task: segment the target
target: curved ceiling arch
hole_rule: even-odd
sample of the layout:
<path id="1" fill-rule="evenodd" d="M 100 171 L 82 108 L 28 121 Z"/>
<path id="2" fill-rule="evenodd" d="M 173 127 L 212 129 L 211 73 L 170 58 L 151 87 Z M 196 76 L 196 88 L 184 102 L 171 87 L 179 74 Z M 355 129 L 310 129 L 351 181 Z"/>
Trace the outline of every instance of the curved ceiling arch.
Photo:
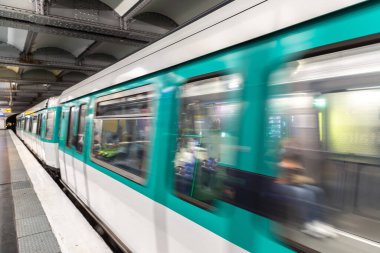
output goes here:
<path id="1" fill-rule="evenodd" d="M 20 52 L 17 48 L 12 45 L 3 42 L 2 44 L 0 41 L 0 56 L 3 57 L 10 57 L 15 58 L 19 57 L 20 53 Z"/>
<path id="2" fill-rule="evenodd" d="M 154 12 L 143 12 L 136 15 L 132 18 L 128 24 L 130 29 L 136 30 L 140 30 L 145 31 L 151 33 L 155 33 L 163 35 L 174 29 L 178 27 L 178 24 L 172 19 L 171 18 L 160 13 Z"/>
<path id="3" fill-rule="evenodd" d="M 58 48 L 66 51 L 76 57 L 94 42 L 95 41 L 84 39 L 68 37 L 65 37 L 53 34 L 39 33 L 36 37 L 34 41 L 33 46 L 31 51 L 34 52 L 41 48 Z"/>
<path id="4" fill-rule="evenodd" d="M 75 63 L 75 56 L 66 50 L 60 48 L 54 47 L 44 47 L 42 48 L 36 49 L 32 54 L 33 60 L 54 61 L 69 63 Z"/>
<path id="5" fill-rule="evenodd" d="M 83 64 L 101 66 L 107 66 L 111 64 L 116 62 L 117 60 L 114 56 L 107 54 L 99 53 L 95 53 L 85 57 L 83 60 Z"/>
<path id="6" fill-rule="evenodd" d="M 27 71 L 22 74 L 22 79 L 31 80 L 41 80 L 52 81 L 56 81 L 56 76 L 51 72 L 47 70 L 43 69 L 34 69 Z"/>
<path id="7" fill-rule="evenodd" d="M 147 23 L 162 27 L 162 28 L 173 29 L 179 26 L 178 25 L 174 20 L 167 16 L 163 14 L 155 12 L 143 12 L 134 16 L 133 19 L 141 21 Z"/>
<path id="8" fill-rule="evenodd" d="M 15 79 L 19 79 L 20 78 L 19 74 L 12 70 L 6 68 L 0 67 L 0 79 L 3 78 Z"/>
<path id="9" fill-rule="evenodd" d="M 211 9 L 216 6 L 226 1 L 223 0 L 180 0 L 176 1 L 170 0 L 161 0 L 157 1 L 151 1 L 147 4 L 145 8 L 140 11 L 143 12 L 154 12 L 159 13 L 168 17 L 175 21 L 177 24 L 182 25 L 199 15 L 200 15 L 206 11 Z"/>
<path id="10" fill-rule="evenodd" d="M 67 73 L 62 76 L 62 81 L 69 82 L 79 82 L 83 80 L 89 76 L 85 74 L 80 72 L 72 71 Z"/>

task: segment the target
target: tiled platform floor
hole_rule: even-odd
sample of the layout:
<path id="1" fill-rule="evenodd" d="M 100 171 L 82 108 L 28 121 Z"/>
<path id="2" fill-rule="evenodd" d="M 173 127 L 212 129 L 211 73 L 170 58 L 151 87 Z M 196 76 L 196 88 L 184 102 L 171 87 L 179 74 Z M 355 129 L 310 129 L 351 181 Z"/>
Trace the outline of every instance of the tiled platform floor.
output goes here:
<path id="1" fill-rule="evenodd" d="M 0 212 L 1 216 L 0 223 L 0 252 L 18 253 L 56 253 L 61 252 L 60 248 L 43 209 L 16 149 L 11 137 L 7 131 L 0 131 Z"/>

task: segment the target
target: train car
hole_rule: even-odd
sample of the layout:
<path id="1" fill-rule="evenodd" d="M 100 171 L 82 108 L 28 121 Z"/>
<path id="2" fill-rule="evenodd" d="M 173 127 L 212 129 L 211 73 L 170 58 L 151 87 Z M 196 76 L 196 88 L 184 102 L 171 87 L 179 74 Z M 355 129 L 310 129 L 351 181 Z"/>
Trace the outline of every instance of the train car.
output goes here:
<path id="1" fill-rule="evenodd" d="M 52 169 L 53 172 L 59 173 L 58 148 L 58 132 L 61 109 L 58 103 L 58 97 L 52 97 L 43 101 L 19 115 L 17 117 L 17 126 L 16 130 L 17 134 L 37 157 L 39 158 L 42 163 Z"/>
<path id="2" fill-rule="evenodd" d="M 322 15 L 361 1 L 331 1 L 324 5 L 303 1 L 235 1 L 230 4 L 99 73 L 64 92 L 60 98 L 61 106 L 52 101 L 46 101 L 18 116 L 19 136 L 42 161 L 52 158 L 51 167 L 60 168 L 63 184 L 91 211 L 122 246 L 134 252 L 290 252 L 294 251 L 349 252 L 378 252 L 379 208 L 377 204 L 379 176 L 377 129 L 378 53 L 380 4 L 372 2 L 361 4 L 327 15 Z M 310 209 L 322 209 L 326 216 L 306 222 L 294 213 L 317 217 Z M 290 169 L 307 175 L 292 175 L 293 184 L 286 183 L 280 174 Z M 317 195 L 325 195 L 325 200 L 316 200 Z M 59 166 L 56 157 L 59 138 Z M 304 23 L 310 17 L 318 18 Z M 294 14 L 290 20 L 290 9 Z"/>
<path id="3" fill-rule="evenodd" d="M 343 10 L 337 10 L 362 1 L 330 1 L 322 6 L 316 1 L 235 1 L 63 92 L 60 98 L 62 109 L 59 143 L 59 158 L 62 182 L 99 220 L 117 239 L 121 245 L 133 252 L 290 252 L 294 251 L 355 252 L 359 249 L 366 252 L 378 251 L 379 206 L 373 204 L 379 191 L 370 191 L 366 182 L 370 182 L 374 189 L 379 177 L 377 159 L 376 116 L 369 124 L 365 114 L 376 115 L 377 57 L 371 55 L 378 54 L 380 3 L 372 2 L 359 4 Z M 319 207 L 328 218 L 317 217 L 309 222 L 291 214 L 303 211 L 296 206 L 305 206 L 306 217 Z M 290 184 L 280 177 L 280 171 L 290 169 L 306 175 L 293 175 L 299 182 Z M 354 124 L 355 119 L 344 116 L 354 111 L 364 126 Z M 306 196 L 326 195 L 328 200 L 310 200 Z M 373 101 L 367 106 L 362 106 L 366 94 Z M 294 155 L 289 155 L 289 142 Z M 368 90 L 359 97 L 359 90 Z M 310 17 L 319 17 L 307 22 Z"/>

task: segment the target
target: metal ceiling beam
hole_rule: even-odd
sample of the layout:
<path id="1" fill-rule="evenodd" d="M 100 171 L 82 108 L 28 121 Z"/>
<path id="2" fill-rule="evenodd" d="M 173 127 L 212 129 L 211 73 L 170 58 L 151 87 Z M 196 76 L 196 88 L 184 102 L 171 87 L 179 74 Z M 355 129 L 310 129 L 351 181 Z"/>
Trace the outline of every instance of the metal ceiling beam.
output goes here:
<path id="1" fill-rule="evenodd" d="M 12 105 L 11 106 L 9 105 L 9 101 L 7 100 L 2 100 L 0 97 L 0 104 L 3 105 L 11 107 L 15 105 L 17 106 L 18 105 L 27 105 L 25 106 L 32 105 L 30 104 L 34 101 L 12 101 Z"/>
<path id="2" fill-rule="evenodd" d="M 14 20 L 2 17 L 0 11 L 0 26 L 28 30 L 39 33 L 39 32 L 69 37 L 100 41 L 113 43 L 117 44 L 121 44 L 138 46 L 145 45 L 146 42 L 142 41 L 141 43 L 137 42 L 127 39 L 110 36 L 103 35 L 89 32 L 84 32 L 72 30 L 68 28 L 62 28 L 52 27 L 31 23 L 23 21 Z"/>
<path id="3" fill-rule="evenodd" d="M 23 97 L 17 98 L 16 97 L 12 98 L 13 101 L 26 102 L 31 102 L 36 98 L 27 98 Z M 0 101 L 8 101 L 10 100 L 9 97 L 4 96 L 0 96 Z"/>
<path id="4" fill-rule="evenodd" d="M 27 106 L 32 104 L 29 102 L 14 101 L 13 101 L 13 103 L 11 107 L 15 105 L 17 106 L 18 105 L 24 105 Z"/>
<path id="5" fill-rule="evenodd" d="M 159 34 L 133 31 L 133 34 L 129 31 L 121 29 L 117 27 L 87 21 L 78 19 L 37 14 L 30 11 L 2 5 L 0 5 L 0 26 L 10 27 L 29 30 L 29 31 L 49 33 L 66 36 L 101 41 L 106 41 L 115 43 L 119 43 L 136 46 L 141 46 L 149 42 L 155 41 L 162 36 Z"/>
<path id="6" fill-rule="evenodd" d="M 12 110 L 14 110 L 14 108 L 19 109 L 24 109 L 25 107 L 25 109 L 29 107 L 30 106 L 18 105 L 9 106 L 5 105 L 0 105 L 0 108 L 3 108 L 12 107 Z"/>
<path id="7" fill-rule="evenodd" d="M 122 24 L 125 30 L 126 29 L 127 29 L 129 24 L 134 16 L 142 9 L 152 1 L 153 0 L 140 0 L 139 4 L 135 6 L 134 7 L 133 9 L 128 11 L 122 18 Z"/>
<path id="8" fill-rule="evenodd" d="M 35 99 L 42 97 L 47 98 L 56 96 L 60 95 L 61 92 L 50 93 L 46 93 L 45 92 L 38 94 L 34 96 L 30 96 L 14 95 L 12 97 L 13 101 L 32 101 Z M 0 101 L 6 99 L 9 101 L 9 95 L 4 94 L 0 94 Z"/>
<path id="9" fill-rule="evenodd" d="M 9 96 L 9 92 L 15 93 L 17 96 L 30 97 L 34 97 L 39 96 L 39 93 L 50 94 L 57 94 L 63 91 L 64 89 L 45 90 L 40 90 L 42 89 L 37 90 L 32 87 L 29 87 L 29 88 L 17 90 L 5 90 L 1 89 L 0 92 L 0 94 L 5 96 Z"/>
<path id="10" fill-rule="evenodd" d="M 83 72 L 91 75 L 105 68 L 102 66 L 82 65 L 82 66 L 71 64 L 59 62 L 51 61 L 41 61 L 41 60 L 30 62 L 23 61 L 17 58 L 8 57 L 4 57 L 0 56 L 0 65 L 3 66 L 11 66 L 28 67 L 32 67 L 50 69 L 58 69 Z"/>
<path id="11" fill-rule="evenodd" d="M 59 86 L 57 85 L 65 86 L 65 88 L 69 88 L 66 86 L 71 86 L 77 83 L 73 82 L 56 81 L 44 80 L 30 80 L 20 79 L 6 78 L 0 77 L 0 82 L 14 82 L 18 84 L 18 85 L 23 84 L 34 84 L 38 85 L 45 84 L 50 84 L 54 86 Z"/>
<path id="12" fill-rule="evenodd" d="M 96 41 L 94 42 L 89 46 L 76 58 L 76 62 L 78 63 L 82 62 L 83 59 L 87 56 L 93 53 L 96 49 L 98 47 L 103 43 L 99 41 Z"/>
<path id="13" fill-rule="evenodd" d="M 31 104 L 29 105 L 16 105 L 10 106 L 4 105 L 0 105 L 0 108 L 7 108 L 11 107 L 12 109 L 12 113 L 18 113 L 23 112 L 27 109 L 33 105 Z"/>
<path id="14" fill-rule="evenodd" d="M 32 92 L 28 91 L 21 92 L 23 91 L 18 90 L 18 93 L 14 92 L 12 92 L 13 96 L 14 97 L 37 97 L 40 95 L 36 92 Z M 3 92 L 1 89 L 0 91 L 0 97 L 9 96 L 10 92 Z"/>
<path id="15" fill-rule="evenodd" d="M 67 71 L 63 70 L 56 76 L 57 80 L 61 80 L 61 78 L 67 73 L 65 72 Z"/>
<path id="16" fill-rule="evenodd" d="M 22 53 L 26 58 L 31 52 L 32 46 L 38 34 L 32 31 L 28 31 L 28 32 L 25 43 L 24 48 Z"/>
<path id="17" fill-rule="evenodd" d="M 30 57 L 33 44 L 37 36 L 37 33 L 32 31 L 28 31 L 28 33 L 25 42 L 24 48 L 20 55 L 21 60 L 22 58 L 21 62 L 26 62 L 30 61 L 31 57 Z M 21 65 L 12 64 L 12 66 L 16 66 L 20 67 L 18 72 L 19 76 L 23 74 L 25 69 L 21 67 L 24 67 Z M 14 59 L 13 63 L 19 62 L 20 64 L 20 60 L 18 59 Z M 0 59 L 0 65 L 4 64 L 1 61 L 1 57 Z"/>
<path id="18" fill-rule="evenodd" d="M 62 91 L 65 89 L 66 89 L 72 85 L 62 85 L 60 86 L 56 85 L 52 85 L 49 87 L 48 88 L 41 85 L 41 83 L 37 84 L 18 84 L 18 90 L 25 91 L 43 92 L 46 91 Z"/>
<path id="19" fill-rule="evenodd" d="M 45 6 L 46 1 L 44 0 L 31 0 L 33 1 L 35 5 L 35 9 L 36 13 L 40 14 L 41 15 L 45 15 L 46 13 L 46 4 Z"/>

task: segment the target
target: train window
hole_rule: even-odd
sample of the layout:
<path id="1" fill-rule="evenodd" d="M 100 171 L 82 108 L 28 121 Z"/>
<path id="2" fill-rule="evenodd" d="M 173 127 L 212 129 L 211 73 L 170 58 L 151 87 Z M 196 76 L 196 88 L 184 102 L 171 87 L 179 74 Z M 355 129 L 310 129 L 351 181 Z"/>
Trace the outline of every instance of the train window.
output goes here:
<path id="1" fill-rule="evenodd" d="M 150 102 L 153 95 L 153 92 L 144 92 L 139 94 L 131 96 L 113 99 L 101 102 L 98 103 L 97 107 L 96 116 L 108 116 L 106 117 L 121 115 L 140 115 L 142 116 L 151 114 L 152 106 Z"/>
<path id="2" fill-rule="evenodd" d="M 239 122 L 242 105 L 241 99 L 242 81 L 240 75 L 233 74 L 231 75 L 219 76 L 201 80 L 189 82 L 182 87 L 181 94 L 181 101 L 178 130 L 177 147 L 175 161 L 175 193 L 180 197 L 197 205 L 207 208 L 212 206 L 215 199 L 219 197 L 225 172 L 219 165 L 236 166 L 236 160 L 239 131 Z"/>
<path id="3" fill-rule="evenodd" d="M 32 115 L 29 119 L 28 132 L 32 133 L 30 132 L 32 132 L 32 127 L 33 123 L 32 125 L 33 122 Z"/>
<path id="4" fill-rule="evenodd" d="M 78 129 L 77 134 L 75 139 L 75 143 L 76 151 L 80 153 L 82 153 L 83 149 L 84 140 L 85 122 L 87 106 L 86 104 L 82 104 L 81 106 L 80 104 L 79 112 L 78 121 L 79 119 L 78 125 Z"/>
<path id="5" fill-rule="evenodd" d="M 41 134 L 41 126 L 42 118 L 42 114 L 39 114 L 37 118 L 37 131 L 36 133 L 39 137 Z"/>
<path id="6" fill-rule="evenodd" d="M 25 119 L 24 130 L 27 131 L 28 131 L 29 122 L 29 118 L 27 118 Z"/>
<path id="7" fill-rule="evenodd" d="M 380 105 L 379 71 L 377 73 L 378 57 L 373 57 L 380 52 L 380 48 L 378 44 L 303 59 L 285 64 L 284 68 L 275 72 L 269 88 L 270 94 L 267 104 L 266 146 L 264 150 L 264 166 L 276 176 L 272 191 L 266 196 L 282 204 L 272 208 L 283 214 L 283 220 L 277 224 L 276 232 L 283 238 L 300 243 L 317 251 L 325 252 L 346 251 L 339 240 L 331 240 L 327 246 L 322 239 L 313 241 L 304 234 L 317 238 L 334 237 L 340 231 L 380 242 L 380 234 L 373 231 L 380 231 L 380 204 L 378 200 L 380 195 L 379 187 L 380 181 L 380 123 L 379 119 Z"/>
<path id="8" fill-rule="evenodd" d="M 147 173 L 148 160 L 152 120 L 153 116 L 152 111 L 152 105 L 154 97 L 153 86 L 149 85 L 104 97 L 97 100 L 96 118 L 94 120 L 93 136 L 91 157 L 93 161 L 111 170 L 136 182 L 142 184 L 145 180 Z"/>
<path id="9" fill-rule="evenodd" d="M 47 113 L 46 125 L 45 138 L 45 139 L 50 140 L 52 140 L 53 136 L 54 128 L 55 115 L 55 111 L 53 110 L 49 110 Z"/>
<path id="10" fill-rule="evenodd" d="M 71 147 L 74 143 L 73 144 L 74 136 L 74 132 L 73 132 L 75 116 L 75 107 L 73 106 L 71 107 L 70 108 L 69 114 L 68 129 L 67 127 L 66 146 L 70 148 L 72 148 Z"/>

